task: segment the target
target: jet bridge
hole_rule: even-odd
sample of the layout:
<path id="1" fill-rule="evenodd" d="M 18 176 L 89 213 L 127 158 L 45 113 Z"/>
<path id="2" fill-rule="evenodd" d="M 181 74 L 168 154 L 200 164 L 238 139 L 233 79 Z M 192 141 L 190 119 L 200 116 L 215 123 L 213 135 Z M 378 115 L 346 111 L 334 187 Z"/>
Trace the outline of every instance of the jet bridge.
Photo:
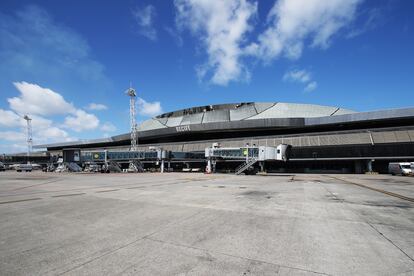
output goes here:
<path id="1" fill-rule="evenodd" d="M 205 148 L 205 156 L 207 160 L 207 166 L 206 171 L 210 173 L 215 171 L 215 165 L 217 160 L 226 160 L 241 161 L 242 163 L 235 171 L 236 175 L 239 175 L 247 170 L 251 170 L 255 163 L 259 162 L 272 161 L 276 160 L 286 162 L 289 158 L 291 147 L 291 145 L 281 144 L 276 147 L 263 146 L 259 146 L 233 147 L 222 148 L 216 143 L 210 148 Z"/>
<path id="2" fill-rule="evenodd" d="M 128 171 L 133 172 L 144 172 L 143 166 L 141 162 L 144 161 L 161 162 L 161 172 L 165 171 L 164 170 L 164 160 L 167 159 L 168 152 L 160 148 L 156 148 L 149 151 L 110 151 L 106 150 L 100 151 L 81 151 L 81 156 L 80 161 L 83 163 L 102 163 L 105 170 L 109 172 L 110 170 L 117 171 L 121 171 L 120 167 L 118 163 L 129 163 Z"/>

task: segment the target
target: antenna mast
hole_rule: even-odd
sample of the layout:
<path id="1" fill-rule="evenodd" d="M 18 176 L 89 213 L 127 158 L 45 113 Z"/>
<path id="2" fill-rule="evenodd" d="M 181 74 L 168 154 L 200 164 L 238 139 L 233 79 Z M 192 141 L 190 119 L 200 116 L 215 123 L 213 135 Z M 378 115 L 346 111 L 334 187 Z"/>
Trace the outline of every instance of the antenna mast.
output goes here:
<path id="1" fill-rule="evenodd" d="M 138 141 L 137 129 L 136 120 L 136 116 L 135 105 L 136 93 L 135 89 L 131 87 L 131 83 L 129 88 L 126 92 L 126 93 L 130 98 L 130 117 L 131 137 L 131 146 L 130 150 L 135 152 L 138 148 L 137 149 Z"/>
<path id="2" fill-rule="evenodd" d="M 26 120 L 27 124 L 27 155 L 29 158 L 31 151 L 32 153 L 32 141 L 33 143 L 32 134 L 32 127 L 31 123 L 32 119 L 27 115 L 24 115 L 23 119 Z"/>

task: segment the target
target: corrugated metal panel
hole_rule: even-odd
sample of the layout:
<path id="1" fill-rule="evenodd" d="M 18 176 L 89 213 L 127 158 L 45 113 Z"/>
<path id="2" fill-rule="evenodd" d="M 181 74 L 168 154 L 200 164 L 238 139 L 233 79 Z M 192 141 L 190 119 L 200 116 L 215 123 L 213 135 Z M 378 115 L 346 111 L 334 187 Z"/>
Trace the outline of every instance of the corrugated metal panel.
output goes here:
<path id="1" fill-rule="evenodd" d="M 229 121 L 230 119 L 230 111 L 228 110 L 217 110 L 213 111 L 205 112 L 204 116 L 202 120 L 203 123 L 220 122 Z"/>
<path id="2" fill-rule="evenodd" d="M 254 106 L 255 105 L 244 105 L 246 106 L 238 107 L 240 108 L 230 110 L 230 120 L 233 121 L 242 120 L 246 118 L 250 117 L 257 114 L 256 110 Z"/>
<path id="3" fill-rule="evenodd" d="M 409 130 L 407 131 L 410 138 L 411 142 L 414 142 L 414 130 Z"/>
<path id="4" fill-rule="evenodd" d="M 388 132 L 383 132 L 384 140 L 385 138 L 385 143 L 388 143 L 397 142 L 397 139 L 394 132 L 392 131 L 386 131 Z"/>
<path id="5" fill-rule="evenodd" d="M 278 103 L 272 107 L 252 117 L 247 119 L 275 118 L 286 118 L 317 117 L 330 116 L 337 108 L 333 107 L 305 104 L 283 103 Z"/>
<path id="6" fill-rule="evenodd" d="M 329 142 L 329 136 L 327 135 L 323 136 L 319 136 L 320 144 L 321 145 L 327 145 L 331 144 Z"/>
<path id="7" fill-rule="evenodd" d="M 243 147 L 245 145 L 243 141 L 244 140 L 235 140 L 232 144 L 232 146 L 237 147 Z"/>
<path id="8" fill-rule="evenodd" d="M 150 119 L 143 122 L 143 123 L 138 126 L 138 130 L 141 131 L 143 131 L 155 129 L 166 128 L 166 126 L 162 124 L 158 121 L 158 120 Z"/>
<path id="9" fill-rule="evenodd" d="M 255 108 L 258 114 L 259 113 L 260 113 L 268 109 L 278 103 L 254 103 Z"/>
<path id="10" fill-rule="evenodd" d="M 186 143 L 188 144 L 184 144 L 183 149 L 183 151 L 189 151 L 193 150 L 192 147 L 193 149 L 193 144 L 191 143 Z"/>
<path id="11" fill-rule="evenodd" d="M 341 136 L 339 135 L 330 135 L 329 138 L 329 145 L 337 145 L 341 144 L 340 141 Z"/>
<path id="12" fill-rule="evenodd" d="M 194 143 L 193 146 L 193 151 L 197 151 L 204 150 L 205 147 L 204 146 L 205 143 Z"/>
<path id="13" fill-rule="evenodd" d="M 181 121 L 182 121 L 183 117 L 179 116 L 181 117 L 172 117 L 168 118 L 166 125 L 169 127 L 174 127 L 180 125 Z"/>
<path id="14" fill-rule="evenodd" d="M 359 135 L 361 144 L 371 144 L 371 140 L 370 135 L 369 133 L 360 133 L 355 135 Z"/>
<path id="15" fill-rule="evenodd" d="M 170 145 L 164 145 L 163 148 L 164 150 L 169 151 L 173 151 L 173 147 Z"/>
<path id="16" fill-rule="evenodd" d="M 258 141 L 258 145 L 261 146 L 267 146 L 267 139 L 259 139 Z"/>
<path id="17" fill-rule="evenodd" d="M 207 148 L 208 148 L 212 146 L 212 143 L 201 143 L 199 146 L 198 150 L 200 151 L 204 151 L 206 147 Z"/>
<path id="18" fill-rule="evenodd" d="M 374 143 L 383 143 L 385 142 L 385 138 L 383 137 L 383 133 L 381 132 L 372 132 L 371 134 L 374 141 Z"/>
<path id="19" fill-rule="evenodd" d="M 396 137 L 396 138 L 398 142 L 410 142 L 410 138 L 408 132 L 406 131 L 396 131 L 394 132 Z"/>
<path id="20" fill-rule="evenodd" d="M 340 108 L 338 108 L 340 109 L 336 111 L 333 115 L 341 115 L 355 113 L 357 112 L 351 110 Z"/>
<path id="21" fill-rule="evenodd" d="M 300 142 L 301 147 L 311 146 L 310 145 L 310 141 L 309 137 L 304 136 L 306 137 L 301 137 Z"/>
<path id="22" fill-rule="evenodd" d="M 159 122 L 165 125 L 167 123 L 168 119 L 168 117 L 164 117 L 166 118 L 156 118 Z"/>
<path id="23" fill-rule="evenodd" d="M 259 140 L 257 139 L 252 139 L 250 143 L 250 146 L 256 145 L 257 147 L 259 143 Z"/>
<path id="24" fill-rule="evenodd" d="M 298 146 L 299 143 L 295 141 L 298 139 L 292 138 L 283 138 L 282 140 L 284 144 L 289 144 L 293 146 Z"/>
<path id="25" fill-rule="evenodd" d="M 198 114 L 184 115 L 180 125 L 198 124 L 200 124 L 202 120 L 204 113 L 196 113 Z"/>
<path id="26" fill-rule="evenodd" d="M 274 138 L 276 139 L 272 139 L 274 144 L 273 146 L 278 146 L 280 144 L 284 143 L 284 140 L 281 138 Z"/>
<path id="27" fill-rule="evenodd" d="M 312 146 L 319 146 L 319 141 L 318 136 L 309 136 L 309 145 Z"/>

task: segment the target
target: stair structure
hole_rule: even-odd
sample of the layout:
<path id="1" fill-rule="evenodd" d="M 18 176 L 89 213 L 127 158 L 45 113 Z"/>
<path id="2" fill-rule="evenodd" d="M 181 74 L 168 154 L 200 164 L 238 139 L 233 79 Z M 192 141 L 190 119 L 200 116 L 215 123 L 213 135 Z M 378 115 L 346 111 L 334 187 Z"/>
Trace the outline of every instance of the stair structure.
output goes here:
<path id="1" fill-rule="evenodd" d="M 82 168 L 77 164 L 73 162 L 70 162 L 66 163 L 66 165 L 67 171 L 74 172 L 81 172 L 82 170 Z"/>
<path id="2" fill-rule="evenodd" d="M 111 172 L 122 172 L 122 168 L 120 166 L 116 161 L 110 160 L 109 160 L 107 165 L 107 169 Z"/>
<path id="3" fill-rule="evenodd" d="M 257 158 L 251 158 L 246 162 L 242 163 L 239 167 L 236 168 L 235 173 L 237 175 L 239 175 L 249 168 L 255 164 L 258 160 Z"/>
<path id="4" fill-rule="evenodd" d="M 131 160 L 129 164 L 128 172 L 144 172 L 144 168 L 142 163 L 138 160 Z"/>

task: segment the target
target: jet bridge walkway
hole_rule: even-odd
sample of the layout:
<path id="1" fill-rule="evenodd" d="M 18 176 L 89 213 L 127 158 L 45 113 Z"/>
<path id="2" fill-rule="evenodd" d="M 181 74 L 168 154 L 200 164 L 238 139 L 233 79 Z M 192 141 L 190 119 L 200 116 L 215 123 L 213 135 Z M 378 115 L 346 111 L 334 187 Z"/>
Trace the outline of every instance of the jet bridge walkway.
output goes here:
<path id="1" fill-rule="evenodd" d="M 238 175 L 249 170 L 254 169 L 254 165 L 258 162 L 263 162 L 271 160 L 275 160 L 287 162 L 289 158 L 291 146 L 286 144 L 281 144 L 276 147 L 261 146 L 255 147 L 257 146 L 249 147 L 250 146 L 242 147 L 222 148 L 214 144 L 213 147 L 205 149 L 205 156 L 207 160 L 207 165 L 206 172 L 215 172 L 215 165 L 217 160 L 228 160 L 239 161 L 243 162 L 236 169 L 234 174 Z"/>

